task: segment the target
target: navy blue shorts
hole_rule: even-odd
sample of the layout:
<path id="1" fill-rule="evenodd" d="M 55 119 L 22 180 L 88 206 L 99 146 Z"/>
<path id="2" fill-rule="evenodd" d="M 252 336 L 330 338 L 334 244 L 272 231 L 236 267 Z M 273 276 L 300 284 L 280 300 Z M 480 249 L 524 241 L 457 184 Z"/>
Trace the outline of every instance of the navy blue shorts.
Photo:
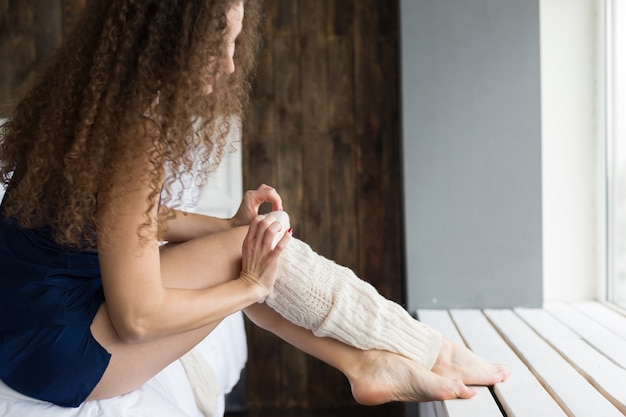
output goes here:
<path id="1" fill-rule="evenodd" d="M 51 240 L 44 231 L 21 230 L 13 221 L 0 217 L 0 377 L 8 386 L 25 395 L 62 406 L 77 407 L 87 398 L 101 378 L 109 363 L 110 355 L 92 336 L 90 326 L 104 298 L 97 252 L 80 252 L 64 250 Z"/>

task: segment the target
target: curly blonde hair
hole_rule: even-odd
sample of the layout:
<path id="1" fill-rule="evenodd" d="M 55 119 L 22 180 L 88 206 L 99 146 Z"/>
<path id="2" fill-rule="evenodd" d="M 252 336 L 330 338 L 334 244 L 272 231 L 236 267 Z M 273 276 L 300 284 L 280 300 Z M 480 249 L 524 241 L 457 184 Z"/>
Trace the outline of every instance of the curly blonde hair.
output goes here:
<path id="1" fill-rule="evenodd" d="M 159 123 L 150 136 L 153 144 L 150 156 L 155 172 L 148 172 L 151 190 L 144 218 L 158 204 L 161 195 L 171 196 L 171 185 L 180 179 L 181 172 L 190 171 L 195 163 L 209 170 L 217 165 L 223 154 L 233 117 L 242 115 L 250 89 L 250 78 L 259 41 L 260 2 L 254 0 L 90 0 L 72 33 L 32 81 L 27 93 L 14 108 L 8 122 L 0 128 L 0 175 L 8 190 L 4 208 L 5 216 L 15 218 L 20 226 L 26 228 L 50 228 L 54 241 L 66 247 L 95 248 L 99 235 L 106 235 L 105 226 L 97 225 L 96 216 L 98 196 L 107 193 L 113 173 L 128 172 L 137 148 L 124 132 L 145 124 L 146 114 Z M 225 54 L 226 12 L 239 2 L 245 5 L 243 28 L 237 40 L 234 74 L 218 78 L 211 95 L 199 96 L 199 75 L 209 59 Z M 163 185 L 163 170 L 166 166 L 171 174 Z"/>

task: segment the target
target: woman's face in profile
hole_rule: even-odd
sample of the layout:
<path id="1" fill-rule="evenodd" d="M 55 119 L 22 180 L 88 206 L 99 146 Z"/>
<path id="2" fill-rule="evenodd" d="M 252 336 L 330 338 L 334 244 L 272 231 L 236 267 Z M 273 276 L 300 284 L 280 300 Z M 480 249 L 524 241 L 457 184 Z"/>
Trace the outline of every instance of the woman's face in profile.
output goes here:
<path id="1" fill-rule="evenodd" d="M 242 2 L 238 2 L 226 13 L 227 23 L 227 31 L 225 36 L 226 50 L 223 56 L 210 58 L 208 64 L 203 68 L 202 83 L 205 95 L 210 95 L 213 91 L 213 87 L 217 78 L 224 74 L 232 74 L 235 70 L 234 57 L 236 40 L 242 29 L 242 25 L 244 13 L 244 7 Z"/>

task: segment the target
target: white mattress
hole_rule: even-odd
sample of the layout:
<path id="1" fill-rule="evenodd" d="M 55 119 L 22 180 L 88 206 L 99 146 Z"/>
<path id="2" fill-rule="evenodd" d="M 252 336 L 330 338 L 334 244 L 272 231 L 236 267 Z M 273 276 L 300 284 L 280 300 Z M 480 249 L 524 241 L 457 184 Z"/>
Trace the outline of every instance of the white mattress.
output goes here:
<path id="1" fill-rule="evenodd" d="M 105 400 L 87 402 L 76 408 L 66 408 L 31 399 L 16 392 L 0 381 L 0 416 L 5 417 L 155 417 L 204 417 L 197 407 L 189 381 L 180 362 L 176 361 L 135 391 L 125 395 Z M 247 348 L 242 313 L 240 312 L 227 318 L 202 342 L 196 348 L 214 371 L 221 383 L 224 392 L 217 398 L 216 416 L 222 416 L 224 412 L 224 394 L 229 392 L 238 381 L 247 359 Z"/>

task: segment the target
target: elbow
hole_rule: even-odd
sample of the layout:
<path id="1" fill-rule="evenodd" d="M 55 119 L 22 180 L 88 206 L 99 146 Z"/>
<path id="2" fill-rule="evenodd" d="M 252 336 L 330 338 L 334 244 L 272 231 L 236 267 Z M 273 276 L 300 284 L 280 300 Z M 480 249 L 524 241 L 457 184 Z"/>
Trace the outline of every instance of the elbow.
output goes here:
<path id="1" fill-rule="evenodd" d="M 160 329 L 158 322 L 162 319 L 159 314 L 160 308 L 163 304 L 158 299 L 158 302 L 146 302 L 146 299 L 154 300 L 158 297 L 151 297 L 134 302 L 108 302 L 107 305 L 108 314 L 113 328 L 122 343 L 131 344 L 149 341 L 159 335 Z"/>
<path id="2" fill-rule="evenodd" d="M 143 329 L 137 328 L 130 328 L 117 332 L 122 342 L 126 344 L 133 344 L 147 341 L 149 338 L 148 334 Z"/>
<path id="3" fill-rule="evenodd" d="M 136 317 L 132 318 L 128 315 L 122 319 L 115 322 L 113 326 L 121 342 L 127 344 L 131 344 L 144 342 L 152 338 L 148 320 Z"/>

